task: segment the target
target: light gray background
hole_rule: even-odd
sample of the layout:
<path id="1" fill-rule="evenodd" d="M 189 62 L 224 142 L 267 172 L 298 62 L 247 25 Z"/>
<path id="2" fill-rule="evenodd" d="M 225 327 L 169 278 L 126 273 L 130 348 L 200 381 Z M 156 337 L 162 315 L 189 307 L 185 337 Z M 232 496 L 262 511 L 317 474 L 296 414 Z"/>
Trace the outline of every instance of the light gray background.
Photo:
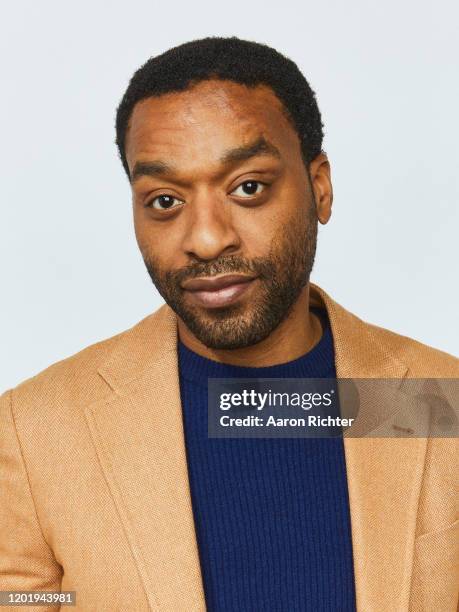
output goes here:
<path id="1" fill-rule="evenodd" d="M 458 10 L 455 2 L 373 1 L 298 2 L 234 1 L 228 2 L 132 2 L 13 2 L 3 6 L 0 22 L 1 69 L 0 226 L 1 283 L 0 310 L 0 391 L 91 344 L 131 326 L 162 303 L 145 270 L 134 239 L 129 188 L 114 146 L 114 111 L 133 71 L 149 57 L 182 42 L 208 35 L 234 35 L 270 44 L 296 61 L 317 93 L 326 129 L 324 147 L 331 160 L 335 195 L 333 216 L 327 227 L 320 226 L 318 251 L 312 279 L 359 317 L 454 354 L 459 354 L 457 244 L 459 178 L 458 129 Z"/>

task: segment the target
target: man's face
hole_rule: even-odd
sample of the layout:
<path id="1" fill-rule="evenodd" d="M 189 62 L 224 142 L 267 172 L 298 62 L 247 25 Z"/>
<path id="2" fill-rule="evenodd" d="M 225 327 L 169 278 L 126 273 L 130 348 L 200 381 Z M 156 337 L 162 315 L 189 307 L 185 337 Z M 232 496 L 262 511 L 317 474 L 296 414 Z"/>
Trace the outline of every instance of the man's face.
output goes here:
<path id="1" fill-rule="evenodd" d="M 316 248 L 317 216 L 313 192 L 301 154 L 299 138 L 283 112 L 281 104 L 270 88 L 263 86 L 251 88 L 228 81 L 204 81 L 183 92 L 176 92 L 141 101 L 134 108 L 127 137 L 126 153 L 131 176 L 136 237 L 148 271 L 159 293 L 198 340 L 212 349 L 232 349 L 245 347 L 262 341 L 284 320 L 309 280 Z"/>

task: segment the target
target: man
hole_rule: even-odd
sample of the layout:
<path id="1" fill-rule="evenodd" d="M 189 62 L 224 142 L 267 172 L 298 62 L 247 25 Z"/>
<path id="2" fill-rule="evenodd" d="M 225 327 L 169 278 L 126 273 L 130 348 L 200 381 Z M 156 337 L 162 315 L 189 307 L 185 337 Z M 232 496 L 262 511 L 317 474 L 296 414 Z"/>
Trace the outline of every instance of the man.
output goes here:
<path id="1" fill-rule="evenodd" d="M 457 605 L 457 522 L 454 494 L 457 448 L 451 438 L 420 436 L 361 438 L 214 439 L 207 435 L 207 386 L 209 378 L 457 378 L 459 370 L 455 357 L 362 321 L 309 281 L 316 248 L 317 224 L 329 222 L 333 198 L 329 162 L 322 148 L 322 122 L 314 93 L 294 63 L 267 46 L 232 38 L 210 38 L 184 44 L 148 61 L 135 73 L 118 108 L 116 129 L 120 157 L 132 187 L 135 234 L 149 274 L 166 303 L 134 327 L 54 365 L 1 396 L 1 435 L 0 580 L 3 591 L 76 591 L 77 610 L 145 610 L 178 611 L 219 610 L 454 611 Z"/>

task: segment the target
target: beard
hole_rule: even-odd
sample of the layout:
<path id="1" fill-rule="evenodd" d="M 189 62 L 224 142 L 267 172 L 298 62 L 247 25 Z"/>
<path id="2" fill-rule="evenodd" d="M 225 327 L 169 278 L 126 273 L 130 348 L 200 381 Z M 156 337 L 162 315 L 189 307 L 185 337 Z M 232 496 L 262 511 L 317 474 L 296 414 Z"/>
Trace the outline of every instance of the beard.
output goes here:
<path id="1" fill-rule="evenodd" d="M 156 288 L 166 302 L 182 320 L 186 326 L 198 340 L 211 349 L 235 349 L 251 346 L 267 338 L 289 314 L 305 285 L 309 282 L 316 251 L 318 221 L 315 206 L 311 203 L 306 214 L 300 207 L 296 215 L 283 226 L 283 232 L 273 239 L 267 256 L 249 259 L 236 255 L 225 256 L 212 261 L 196 263 L 176 271 L 162 270 L 155 260 L 144 255 L 144 261 L 148 272 Z M 188 304 L 181 283 L 188 279 L 218 275 L 227 273 L 240 273 L 258 277 L 256 281 L 260 288 L 256 295 L 247 303 L 234 304 L 216 309 L 207 310 Z"/>

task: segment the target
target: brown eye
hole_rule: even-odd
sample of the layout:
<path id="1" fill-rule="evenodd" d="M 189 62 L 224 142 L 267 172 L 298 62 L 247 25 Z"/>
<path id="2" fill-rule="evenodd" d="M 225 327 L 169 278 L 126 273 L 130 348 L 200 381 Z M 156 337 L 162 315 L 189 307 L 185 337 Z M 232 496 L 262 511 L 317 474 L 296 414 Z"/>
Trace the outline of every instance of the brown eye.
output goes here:
<path id="1" fill-rule="evenodd" d="M 179 204 L 181 204 L 184 202 L 173 196 L 165 194 L 163 194 L 154 198 L 148 205 L 149 206 L 158 210 L 168 210 L 175 207 Z"/>
<path id="2" fill-rule="evenodd" d="M 244 181 L 233 191 L 231 195 L 235 195 L 239 197 L 248 197 L 252 196 L 257 195 L 263 191 L 265 187 L 265 184 L 258 181 Z"/>

